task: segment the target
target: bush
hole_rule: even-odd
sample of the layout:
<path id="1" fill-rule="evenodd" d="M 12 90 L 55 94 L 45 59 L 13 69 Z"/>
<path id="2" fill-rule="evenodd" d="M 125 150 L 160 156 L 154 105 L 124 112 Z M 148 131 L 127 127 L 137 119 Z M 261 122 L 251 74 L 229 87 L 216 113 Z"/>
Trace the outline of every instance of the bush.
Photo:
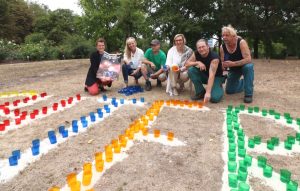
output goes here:
<path id="1" fill-rule="evenodd" d="M 30 44 L 39 43 L 45 40 L 46 38 L 44 34 L 42 33 L 33 33 L 25 37 L 25 42 L 26 44 Z"/>
<path id="2" fill-rule="evenodd" d="M 60 48 L 61 52 L 64 56 L 64 58 L 68 59 L 69 58 L 75 59 L 80 58 L 88 58 L 91 53 L 95 49 L 91 42 L 80 36 L 76 35 L 72 36 L 69 36 L 65 39 L 63 44 Z"/>
<path id="3" fill-rule="evenodd" d="M 18 60 L 22 57 L 21 56 L 19 53 L 19 45 L 11 41 L 4 40 L 0 40 L 0 61 L 9 60 Z"/>

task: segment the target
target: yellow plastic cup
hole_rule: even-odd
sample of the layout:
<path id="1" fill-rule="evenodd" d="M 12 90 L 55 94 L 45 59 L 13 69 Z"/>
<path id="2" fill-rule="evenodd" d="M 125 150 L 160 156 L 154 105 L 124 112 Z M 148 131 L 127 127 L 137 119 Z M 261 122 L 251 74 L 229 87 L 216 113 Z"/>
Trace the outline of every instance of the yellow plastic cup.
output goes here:
<path id="1" fill-rule="evenodd" d="M 82 182 L 83 185 L 86 186 L 90 185 L 92 177 L 92 173 L 83 173 Z"/>
<path id="2" fill-rule="evenodd" d="M 49 191 L 60 191 L 60 188 L 56 186 L 53 187 L 48 190 Z"/>
<path id="3" fill-rule="evenodd" d="M 96 171 L 98 172 L 102 172 L 104 168 L 104 161 L 102 160 L 96 160 Z"/>

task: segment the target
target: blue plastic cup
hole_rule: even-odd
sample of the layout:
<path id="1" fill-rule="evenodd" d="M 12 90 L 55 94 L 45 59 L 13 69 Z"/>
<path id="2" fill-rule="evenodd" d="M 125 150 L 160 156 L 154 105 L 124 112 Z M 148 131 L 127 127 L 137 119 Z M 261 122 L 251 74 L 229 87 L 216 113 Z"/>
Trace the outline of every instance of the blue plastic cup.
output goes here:
<path id="1" fill-rule="evenodd" d="M 102 113 L 102 108 L 98 108 L 97 111 L 98 115 L 100 113 Z"/>
<path id="2" fill-rule="evenodd" d="M 16 156 L 18 160 L 21 158 L 21 154 L 20 150 L 16 150 L 12 151 L 12 156 Z"/>
<path id="3" fill-rule="evenodd" d="M 98 113 L 98 117 L 101 118 L 103 118 L 103 113 L 101 112 L 102 113 Z"/>
<path id="4" fill-rule="evenodd" d="M 68 130 L 65 130 L 61 133 L 63 138 L 69 137 L 68 136 Z"/>
<path id="5" fill-rule="evenodd" d="M 141 97 L 140 100 L 143 104 L 145 101 L 144 97 Z"/>
<path id="6" fill-rule="evenodd" d="M 72 125 L 72 130 L 74 133 L 78 133 L 78 125 L 74 125 L 73 127 Z"/>
<path id="7" fill-rule="evenodd" d="M 90 118 L 92 122 L 95 122 L 96 118 L 95 113 L 93 112 L 90 113 Z"/>
<path id="8" fill-rule="evenodd" d="M 18 164 L 18 160 L 17 156 L 13 156 L 9 157 L 9 165 L 12 166 L 17 166 Z"/>
<path id="9" fill-rule="evenodd" d="M 114 101 L 115 103 L 116 99 L 115 96 L 114 98 L 113 96 L 112 101 Z"/>
<path id="10" fill-rule="evenodd" d="M 88 126 L 88 122 L 85 120 L 83 121 L 81 121 L 83 128 L 86 128 Z"/>
<path id="11" fill-rule="evenodd" d="M 134 97 L 132 100 L 133 104 L 136 104 L 137 101 Z"/>
<path id="12" fill-rule="evenodd" d="M 38 146 L 34 146 L 32 147 L 31 148 L 33 157 L 34 156 L 39 155 L 40 151 L 40 147 Z"/>
<path id="13" fill-rule="evenodd" d="M 104 109 L 107 110 L 109 107 L 109 105 L 104 105 Z"/>
<path id="14" fill-rule="evenodd" d="M 72 126 L 76 125 L 77 127 L 78 121 L 79 120 L 73 120 L 72 122 Z"/>
<path id="15" fill-rule="evenodd" d="M 40 146 L 40 140 L 38 139 L 36 139 L 32 141 L 32 146 Z"/>
<path id="16" fill-rule="evenodd" d="M 120 99 L 120 103 L 123 104 L 124 104 L 124 99 L 122 99 L 124 98 Z"/>
<path id="17" fill-rule="evenodd" d="M 114 105 L 114 107 L 118 107 L 118 102 L 115 102 Z"/>
<path id="18" fill-rule="evenodd" d="M 86 116 L 81 116 L 80 118 L 81 122 L 86 120 Z"/>
<path id="19" fill-rule="evenodd" d="M 63 133 L 61 132 L 65 130 L 65 126 L 60 126 L 59 129 L 59 133 Z"/>
<path id="20" fill-rule="evenodd" d="M 52 131 L 48 131 L 48 137 L 55 136 L 55 131 L 51 130 Z"/>
<path id="21" fill-rule="evenodd" d="M 56 144 L 57 142 L 56 136 L 54 135 L 50 136 L 49 137 L 50 143 L 52 144 Z"/>
<path id="22" fill-rule="evenodd" d="M 106 113 L 110 113 L 110 108 L 107 108 L 106 111 Z"/>
<path id="23" fill-rule="evenodd" d="M 107 96 L 105 95 L 103 95 L 103 100 L 106 101 L 107 101 Z"/>

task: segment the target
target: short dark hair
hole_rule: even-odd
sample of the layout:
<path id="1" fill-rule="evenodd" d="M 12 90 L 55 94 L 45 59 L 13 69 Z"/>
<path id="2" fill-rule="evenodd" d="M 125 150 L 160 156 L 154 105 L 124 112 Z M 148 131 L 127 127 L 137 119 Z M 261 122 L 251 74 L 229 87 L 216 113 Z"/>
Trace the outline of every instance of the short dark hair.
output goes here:
<path id="1" fill-rule="evenodd" d="M 96 45 L 97 46 L 99 42 L 106 44 L 106 42 L 104 38 L 99 38 L 98 40 L 97 38 Z"/>
<path id="2" fill-rule="evenodd" d="M 205 39 L 199 39 L 196 43 L 196 47 L 199 42 L 204 42 L 208 47 L 208 41 Z"/>

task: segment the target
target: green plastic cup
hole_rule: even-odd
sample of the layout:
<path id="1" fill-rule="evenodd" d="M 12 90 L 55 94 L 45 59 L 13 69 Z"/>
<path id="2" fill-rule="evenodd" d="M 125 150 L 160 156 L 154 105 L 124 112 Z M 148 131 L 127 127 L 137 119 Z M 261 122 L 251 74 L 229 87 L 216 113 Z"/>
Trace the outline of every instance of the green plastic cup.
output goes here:
<path id="1" fill-rule="evenodd" d="M 289 124 L 292 124 L 293 122 L 293 118 L 289 118 L 287 120 L 286 118 L 286 122 Z"/>
<path id="2" fill-rule="evenodd" d="M 287 139 L 290 144 L 295 144 L 296 138 L 293 136 L 289 135 L 288 137 L 287 135 Z"/>
<path id="3" fill-rule="evenodd" d="M 297 191 L 298 187 L 298 183 L 295 181 L 289 181 L 289 183 L 287 185 L 287 191 Z"/>
<path id="4" fill-rule="evenodd" d="M 274 146 L 278 146 L 279 144 L 279 138 L 277 137 L 271 137 L 271 140 L 274 145 Z M 300 136 L 300 133 L 299 134 Z"/>
<path id="5" fill-rule="evenodd" d="M 240 124 L 238 123 L 234 123 L 234 129 L 237 130 L 240 128 Z"/>
<path id="6" fill-rule="evenodd" d="M 290 182 L 291 174 L 291 172 L 286 169 L 280 169 L 280 178 L 281 182 L 286 183 Z"/>
<path id="7" fill-rule="evenodd" d="M 228 160 L 231 161 L 236 161 L 236 152 L 228 152 Z"/>
<path id="8" fill-rule="evenodd" d="M 300 125 L 300 118 L 297 118 L 296 121 L 297 125 Z"/>
<path id="9" fill-rule="evenodd" d="M 260 143 L 261 145 L 261 136 L 254 136 L 254 140 L 255 144 L 259 145 Z"/>
<path id="10" fill-rule="evenodd" d="M 235 136 L 230 138 L 229 139 L 229 143 L 235 143 Z"/>
<path id="11" fill-rule="evenodd" d="M 258 157 L 258 167 L 264 168 L 266 165 L 267 161 L 266 157 L 262 156 L 258 156 L 257 159 Z"/>
<path id="12" fill-rule="evenodd" d="M 281 115 L 280 117 L 280 113 L 275 113 L 274 116 L 275 119 L 280 119 Z"/>
<path id="13" fill-rule="evenodd" d="M 246 154 L 246 149 L 242 148 L 244 149 L 238 149 L 238 156 L 244 158 Z"/>
<path id="14" fill-rule="evenodd" d="M 259 112 L 259 107 L 257 106 L 254 107 L 254 112 L 257 113 Z"/>
<path id="15" fill-rule="evenodd" d="M 235 174 L 229 174 L 228 177 L 229 187 L 233 188 L 237 188 L 238 182 L 238 176 Z"/>
<path id="16" fill-rule="evenodd" d="M 245 155 L 244 161 L 245 163 L 248 167 L 252 165 L 252 157 L 249 155 Z"/>
<path id="17" fill-rule="evenodd" d="M 240 170 L 244 172 L 247 172 L 247 163 L 246 165 L 245 160 L 239 160 L 239 169 L 237 170 Z"/>
<path id="18" fill-rule="evenodd" d="M 267 143 L 267 148 L 270 150 L 274 150 L 274 145 L 272 141 L 273 140 L 268 140 Z"/>
<path id="19" fill-rule="evenodd" d="M 244 182 L 240 182 L 238 187 L 238 191 L 249 191 L 250 190 L 250 186 L 246 183 Z"/>
<path id="20" fill-rule="evenodd" d="M 235 136 L 233 131 L 228 131 L 227 133 L 227 137 L 230 138 L 234 137 Z"/>
<path id="21" fill-rule="evenodd" d="M 238 129 L 237 133 L 239 137 L 240 136 L 244 136 L 244 132 L 243 129 Z"/>
<path id="22" fill-rule="evenodd" d="M 236 116 L 235 115 L 232 119 L 233 122 L 237 123 L 238 121 L 238 117 Z"/>
<path id="23" fill-rule="evenodd" d="M 229 143 L 229 151 L 231 152 L 235 152 L 236 150 L 236 144 L 234 143 Z"/>
<path id="24" fill-rule="evenodd" d="M 273 167 L 269 165 L 266 165 L 263 170 L 263 174 L 264 176 L 269 178 L 272 177 Z"/>
<path id="25" fill-rule="evenodd" d="M 270 115 L 274 115 L 275 114 L 275 110 L 273 109 L 269 109 L 269 113 Z"/>
<path id="26" fill-rule="evenodd" d="M 253 139 L 248 139 L 248 147 L 250 148 L 254 148 L 255 147 L 255 143 Z"/>
<path id="27" fill-rule="evenodd" d="M 238 140 L 238 148 L 241 149 L 245 148 L 245 141 L 243 140 Z"/>
<path id="28" fill-rule="evenodd" d="M 229 161 L 228 164 L 228 171 L 234 173 L 236 172 L 237 168 L 237 163 L 234 161 Z"/>
<path id="29" fill-rule="evenodd" d="M 243 104 L 240 105 L 240 110 L 243 111 L 245 110 L 245 105 Z"/>
<path id="30" fill-rule="evenodd" d="M 291 144 L 287 139 L 285 142 L 284 140 L 284 145 L 285 149 L 290 150 L 292 150 L 292 145 L 294 144 Z"/>
<path id="31" fill-rule="evenodd" d="M 291 117 L 290 114 L 291 113 L 284 113 L 284 118 L 286 119 Z"/>
<path id="32" fill-rule="evenodd" d="M 232 110 L 233 108 L 233 106 L 232 105 L 228 105 L 227 109 Z"/>
<path id="33" fill-rule="evenodd" d="M 246 172 L 239 168 L 238 173 L 238 180 L 242 181 L 246 181 L 248 174 L 247 170 Z"/>
<path id="34" fill-rule="evenodd" d="M 235 108 L 235 113 L 239 113 L 240 111 L 240 109 L 237 105 Z"/>
<path id="35" fill-rule="evenodd" d="M 253 113 L 253 108 L 252 107 L 248 107 L 248 113 Z"/>
<path id="36" fill-rule="evenodd" d="M 266 109 L 262 109 L 262 116 L 267 116 L 268 112 Z"/>

